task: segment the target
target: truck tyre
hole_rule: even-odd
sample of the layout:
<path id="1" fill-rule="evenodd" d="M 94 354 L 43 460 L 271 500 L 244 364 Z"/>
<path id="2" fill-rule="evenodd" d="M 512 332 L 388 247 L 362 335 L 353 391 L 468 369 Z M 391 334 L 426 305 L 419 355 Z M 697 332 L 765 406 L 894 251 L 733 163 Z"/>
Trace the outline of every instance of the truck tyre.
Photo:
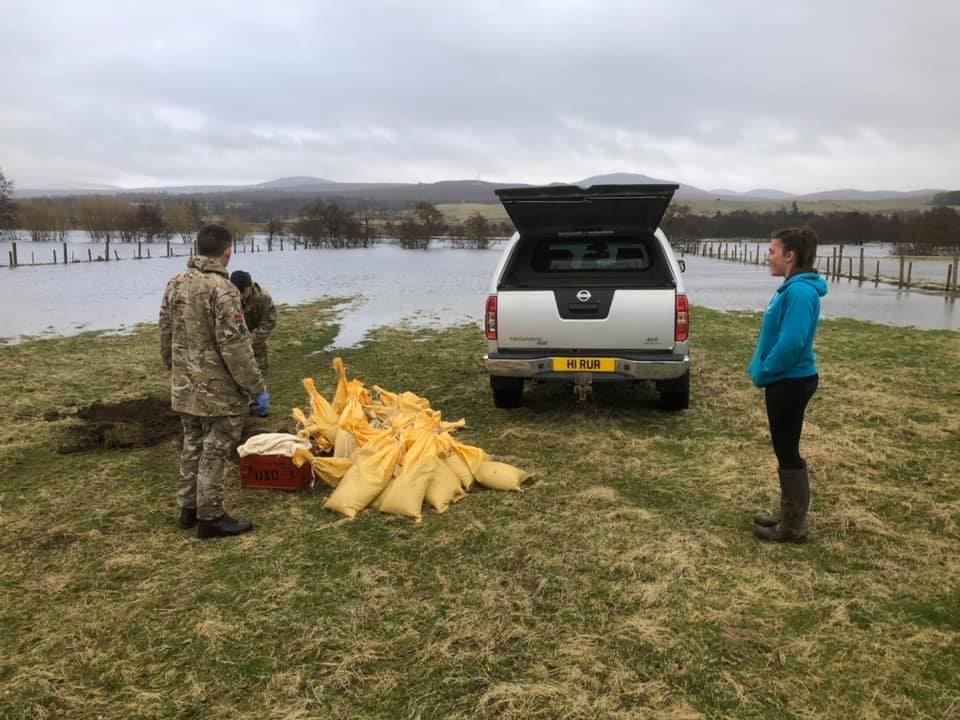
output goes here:
<path id="1" fill-rule="evenodd" d="M 493 399 L 495 407 L 503 409 L 514 409 L 520 407 L 523 401 L 523 379 L 506 377 L 490 376 L 490 382 L 493 395 Z"/>
<path id="2" fill-rule="evenodd" d="M 689 371 L 679 378 L 670 380 L 660 381 L 656 384 L 659 392 L 661 409 L 668 411 L 678 411 L 688 409 L 690 400 L 690 380 Z"/>

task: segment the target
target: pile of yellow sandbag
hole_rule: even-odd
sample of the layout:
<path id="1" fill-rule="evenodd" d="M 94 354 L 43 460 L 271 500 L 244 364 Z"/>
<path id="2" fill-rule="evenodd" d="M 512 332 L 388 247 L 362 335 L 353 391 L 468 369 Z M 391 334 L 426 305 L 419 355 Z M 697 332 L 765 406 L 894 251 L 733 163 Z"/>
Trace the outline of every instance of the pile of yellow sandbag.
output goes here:
<path id="1" fill-rule="evenodd" d="M 431 409 L 429 401 L 410 392 L 396 394 L 374 385 L 372 395 L 358 379 L 348 380 L 343 362 L 338 356 L 332 361 L 339 378 L 332 402 L 328 402 L 317 390 L 313 379 L 302 380 L 310 401 L 309 416 L 297 407 L 291 413 L 298 426 L 298 435 L 311 441 L 319 456 L 302 448 L 296 450 L 294 462 L 298 467 L 309 461 L 316 478 L 335 488 L 323 506 L 352 518 L 369 505 L 384 512 L 421 521 L 424 501 L 438 512 L 445 512 L 451 504 L 464 498 L 475 482 L 490 489 L 521 491 L 520 486 L 530 475 L 516 467 L 492 460 L 484 450 L 457 442 L 450 434 L 466 425 L 466 421 L 444 422 L 439 411 Z"/>

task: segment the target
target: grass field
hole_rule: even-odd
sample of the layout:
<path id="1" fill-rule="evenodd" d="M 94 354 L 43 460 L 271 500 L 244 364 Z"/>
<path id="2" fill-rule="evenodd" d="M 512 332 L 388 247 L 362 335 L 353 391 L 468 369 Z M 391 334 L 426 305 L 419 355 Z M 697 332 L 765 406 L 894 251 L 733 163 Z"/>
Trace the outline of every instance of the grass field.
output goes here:
<path id="1" fill-rule="evenodd" d="M 824 213 L 853 211 L 882 214 L 908 210 L 929 210 L 931 205 L 919 200 L 906 199 L 901 200 L 867 201 L 797 201 L 798 209 L 802 212 Z M 791 207 L 791 201 L 745 201 L 723 200 L 681 200 L 675 203 L 689 206 L 694 214 L 712 215 L 718 212 L 724 214 L 740 210 L 755 212 L 769 212 Z M 504 221 L 509 219 L 501 204 L 465 203 L 436 205 L 448 222 L 460 222 L 477 210 L 487 218 L 494 221 Z"/>
<path id="2" fill-rule="evenodd" d="M 509 217 L 500 203 L 491 204 L 479 203 L 450 203 L 448 204 L 440 204 L 436 206 L 448 223 L 455 222 L 462 222 L 475 212 L 479 213 L 489 220 L 497 222 L 509 221 Z"/>
<path id="3" fill-rule="evenodd" d="M 7 400 L 0 466 L 0 718 L 276 718 L 619 718 L 960 718 L 960 378 L 960 334 L 887 328 L 850 321 L 825 321 L 818 341 L 823 381 L 808 413 L 804 444 L 814 486 L 809 545 L 787 547 L 757 543 L 750 534 L 751 514 L 774 505 L 775 465 L 768 443 L 760 392 L 750 388 L 743 371 L 756 335 L 758 316 L 694 312 L 693 406 L 682 414 L 661 413 L 651 389 L 597 390 L 594 400 L 580 406 L 566 388 L 534 387 L 520 411 L 495 410 L 479 360 L 483 344 L 474 326 L 433 332 L 386 328 L 344 355 L 350 377 L 424 395 L 449 419 L 467 418 L 460 439 L 536 473 L 522 494 L 476 491 L 444 514 L 427 513 L 421 526 L 371 511 L 348 523 L 321 508 L 325 490 L 293 496 L 228 487 L 228 509 L 258 525 L 242 538 L 202 542 L 174 526 L 177 443 L 60 456 L 55 451 L 76 421 L 42 418 L 93 402 L 168 395 L 153 326 L 125 338 L 90 335 L 0 347 L 0 389 Z M 283 311 L 272 348 L 270 386 L 275 405 L 265 429 L 286 428 L 289 408 L 306 404 L 300 378 L 313 375 L 328 398 L 336 380 L 323 349 L 335 334 L 336 308 L 332 301 Z"/>
<path id="4" fill-rule="evenodd" d="M 808 201 L 797 201 L 798 211 L 822 214 L 834 212 L 858 212 L 870 214 L 886 214 L 898 211 L 917 210 L 925 211 L 932 209 L 928 201 L 913 199 L 897 199 L 895 200 L 864 200 L 834 201 L 830 200 Z M 758 212 L 776 211 L 784 208 L 791 209 L 792 200 L 770 200 L 754 201 L 718 199 L 714 200 L 677 200 L 678 203 L 688 205 L 695 214 L 712 215 L 717 212 L 724 214 L 739 210 Z"/>

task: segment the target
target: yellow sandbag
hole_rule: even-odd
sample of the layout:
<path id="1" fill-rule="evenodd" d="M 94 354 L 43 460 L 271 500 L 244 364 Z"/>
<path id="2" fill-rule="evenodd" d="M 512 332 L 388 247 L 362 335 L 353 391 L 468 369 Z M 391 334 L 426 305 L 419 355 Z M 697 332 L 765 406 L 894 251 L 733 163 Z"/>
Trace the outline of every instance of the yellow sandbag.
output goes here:
<path id="1" fill-rule="evenodd" d="M 335 357 L 332 362 L 332 366 L 339 376 L 332 404 L 333 411 L 339 416 L 342 412 L 346 404 L 348 398 L 347 391 L 347 385 L 348 383 L 344 363 L 340 357 Z"/>
<path id="2" fill-rule="evenodd" d="M 350 423 L 359 423 L 363 424 L 368 422 L 366 414 L 360 401 L 353 397 L 349 397 L 346 402 L 337 422 L 338 427 L 343 428 Z"/>
<path id="3" fill-rule="evenodd" d="M 443 458 L 443 462 L 453 471 L 460 481 L 461 486 L 465 491 L 469 491 L 475 480 L 473 473 L 464 459 L 456 452 L 454 447 L 457 443 L 448 432 L 443 432 L 437 436 L 436 442 L 439 454 Z"/>
<path id="4" fill-rule="evenodd" d="M 452 446 L 453 451 L 461 457 L 467 465 L 474 476 L 480 463 L 490 461 L 491 457 L 483 449 L 453 441 Z"/>
<path id="5" fill-rule="evenodd" d="M 483 486 L 491 489 L 521 491 L 521 484 L 530 477 L 530 473 L 524 471 L 514 466 L 505 463 L 493 461 L 486 461 L 479 464 L 475 473 L 476 481 Z"/>
<path id="6" fill-rule="evenodd" d="M 307 463 L 312 463 L 314 459 L 313 455 L 309 450 L 302 448 L 296 448 L 292 457 L 292 462 L 295 467 L 300 467 Z"/>
<path id="7" fill-rule="evenodd" d="M 413 424 L 413 427 L 418 430 L 427 430 L 433 433 L 438 432 L 441 422 L 441 412 L 429 409 L 425 409 L 416 414 Z"/>
<path id="8" fill-rule="evenodd" d="M 355 379 L 347 382 L 347 395 L 348 399 L 353 398 L 366 410 L 372 407 L 372 399 L 370 394 L 361 380 Z M 368 412 L 368 416 L 373 414 Z"/>
<path id="9" fill-rule="evenodd" d="M 329 444 L 319 426 L 314 423 L 304 415 L 303 411 L 298 408 L 293 408 L 291 412 L 291 416 L 298 425 L 297 436 L 313 441 L 318 444 Z"/>
<path id="10" fill-rule="evenodd" d="M 397 408 L 404 413 L 416 413 L 430 408 L 430 404 L 428 400 L 408 391 L 401 393 L 398 398 Z"/>
<path id="11" fill-rule="evenodd" d="M 313 458 L 311 463 L 314 475 L 320 480 L 330 487 L 337 487 L 346 473 L 354 465 L 354 460 L 350 458 L 324 457 Z"/>
<path id="12" fill-rule="evenodd" d="M 459 420 L 454 422 L 444 421 L 440 423 L 440 431 L 447 432 L 463 428 L 467 426 L 467 422 L 464 417 Z"/>
<path id="13" fill-rule="evenodd" d="M 350 420 L 344 423 L 341 429 L 350 433 L 356 441 L 359 447 L 364 447 L 372 440 L 382 434 L 383 430 L 372 425 L 365 420 L 361 421 Z"/>
<path id="14" fill-rule="evenodd" d="M 306 378 L 301 381 L 308 394 L 311 408 L 311 420 L 316 423 L 322 426 L 335 426 L 338 417 L 337 413 L 332 406 L 319 392 L 316 388 L 315 381 L 311 378 Z"/>
<path id="15" fill-rule="evenodd" d="M 361 451 L 373 453 L 387 446 L 392 446 L 400 441 L 389 427 L 374 435 L 362 446 Z"/>
<path id="16" fill-rule="evenodd" d="M 388 485 L 379 501 L 378 509 L 382 512 L 399 516 L 412 518 L 419 524 L 422 520 L 422 508 L 427 489 L 438 463 L 436 456 L 429 455 L 420 459 L 415 463 L 404 466 L 400 473 Z"/>
<path id="17" fill-rule="evenodd" d="M 436 461 L 433 475 L 428 485 L 425 497 L 426 501 L 439 513 L 445 512 L 451 504 L 457 502 L 466 496 L 458 477 L 444 460 Z"/>
<path id="18" fill-rule="evenodd" d="M 375 453 L 370 454 L 360 450 L 354 463 L 346 472 L 338 485 L 324 504 L 324 508 L 333 510 L 352 519 L 383 491 L 393 474 L 401 452 L 401 444 L 396 442 L 382 448 Z"/>
<path id="19" fill-rule="evenodd" d="M 379 509 L 384 512 L 414 519 L 420 522 L 424 498 L 438 461 L 437 456 L 436 436 L 430 430 L 411 431 L 414 438 L 413 443 L 402 456 L 400 473 L 388 486 L 381 501 Z"/>
<path id="20" fill-rule="evenodd" d="M 299 427 L 297 435 L 314 440 L 320 450 L 332 448 L 336 436 L 338 415 L 334 412 L 332 407 L 317 390 L 314 381 L 310 378 L 305 378 L 302 382 L 304 387 L 308 394 L 311 410 L 311 414 L 309 418 L 298 408 L 294 408 L 291 413 L 292 418 L 296 421 Z"/>
<path id="21" fill-rule="evenodd" d="M 379 402 L 386 408 L 397 408 L 399 403 L 399 398 L 398 394 L 390 392 L 377 385 L 373 385 L 373 389 L 377 392 Z"/>
<path id="22" fill-rule="evenodd" d="M 466 491 L 470 490 L 475 480 L 474 476 L 464 460 L 456 452 L 452 452 L 443 459 L 443 463 L 455 474 L 462 488 Z"/>
<path id="23" fill-rule="evenodd" d="M 358 444 L 353 434 L 348 431 L 341 428 L 337 431 L 334 447 L 333 456 L 339 458 L 348 458 L 352 456 L 358 448 Z"/>

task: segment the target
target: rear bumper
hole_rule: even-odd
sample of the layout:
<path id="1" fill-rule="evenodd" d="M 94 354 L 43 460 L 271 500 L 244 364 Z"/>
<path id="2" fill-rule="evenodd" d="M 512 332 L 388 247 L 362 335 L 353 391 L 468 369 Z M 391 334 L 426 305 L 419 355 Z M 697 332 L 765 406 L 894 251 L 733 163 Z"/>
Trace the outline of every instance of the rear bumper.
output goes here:
<path id="1" fill-rule="evenodd" d="M 689 355 L 659 355 L 655 357 L 631 357 L 602 352 L 602 357 L 612 357 L 615 361 L 615 371 L 586 373 L 570 372 L 557 372 L 553 370 L 553 359 L 560 357 L 599 357 L 601 353 L 588 355 L 584 353 L 556 355 L 552 354 L 534 357 L 507 353 L 492 353 L 484 356 L 483 363 L 491 376 L 531 379 L 546 381 L 561 381 L 574 382 L 578 375 L 590 375 L 592 382 L 635 380 L 666 380 L 680 378 L 689 372 Z"/>

